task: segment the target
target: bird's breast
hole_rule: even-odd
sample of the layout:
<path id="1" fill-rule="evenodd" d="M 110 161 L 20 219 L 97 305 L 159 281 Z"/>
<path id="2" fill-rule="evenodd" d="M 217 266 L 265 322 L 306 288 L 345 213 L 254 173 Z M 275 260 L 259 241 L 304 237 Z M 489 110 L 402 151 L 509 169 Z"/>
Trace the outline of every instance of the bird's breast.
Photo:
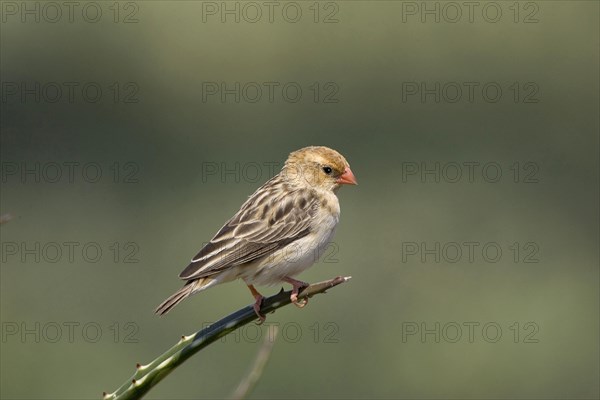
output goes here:
<path id="1" fill-rule="evenodd" d="M 283 278 L 296 276 L 311 266 L 322 256 L 333 237 L 339 220 L 339 205 L 333 202 L 327 207 L 321 207 L 313 214 L 309 234 L 293 242 L 278 250 L 261 261 L 256 267 L 244 274 L 244 279 L 249 283 L 261 285 L 268 285 L 280 283 Z"/>

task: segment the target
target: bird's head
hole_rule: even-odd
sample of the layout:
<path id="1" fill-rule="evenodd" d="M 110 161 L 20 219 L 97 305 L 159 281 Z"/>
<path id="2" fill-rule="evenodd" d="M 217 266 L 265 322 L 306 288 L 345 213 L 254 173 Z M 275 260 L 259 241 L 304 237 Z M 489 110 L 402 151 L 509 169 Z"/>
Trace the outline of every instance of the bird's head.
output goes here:
<path id="1" fill-rule="evenodd" d="M 308 185 L 312 187 L 335 191 L 343 184 L 357 185 L 357 181 L 353 174 L 347 161 L 341 154 L 334 150 L 323 146 L 311 146 L 292 152 L 289 156 L 283 168 L 282 172 L 284 176 L 291 184 L 303 186 Z"/>

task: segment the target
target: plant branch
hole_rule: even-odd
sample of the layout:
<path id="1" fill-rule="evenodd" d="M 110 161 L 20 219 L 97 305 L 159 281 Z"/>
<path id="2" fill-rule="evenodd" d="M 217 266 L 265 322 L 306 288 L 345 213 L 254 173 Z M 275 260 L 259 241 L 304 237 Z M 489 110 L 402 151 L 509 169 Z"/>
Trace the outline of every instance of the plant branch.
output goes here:
<path id="1" fill-rule="evenodd" d="M 137 363 L 134 375 L 114 392 L 109 394 L 104 393 L 103 400 L 126 400 L 139 399 L 176 368 L 193 355 L 222 337 L 257 319 L 253 306 L 249 305 L 239 310 L 190 336 L 182 336 L 180 341 L 167 351 L 145 366 Z M 299 295 L 299 299 L 312 297 L 313 295 L 323 293 L 328 289 L 348 281 L 351 277 L 337 277 L 330 280 L 313 284 L 304 289 Z M 277 294 L 264 299 L 260 312 L 265 315 L 291 303 L 290 297 L 291 291 L 286 292 L 282 290 Z"/>
<path id="2" fill-rule="evenodd" d="M 265 337 L 254 362 L 247 375 L 240 383 L 234 393 L 231 395 L 230 400 L 239 400 L 246 399 L 251 392 L 262 375 L 264 369 L 270 357 L 278 332 L 278 326 L 274 325 L 272 332 L 265 336 Z"/>

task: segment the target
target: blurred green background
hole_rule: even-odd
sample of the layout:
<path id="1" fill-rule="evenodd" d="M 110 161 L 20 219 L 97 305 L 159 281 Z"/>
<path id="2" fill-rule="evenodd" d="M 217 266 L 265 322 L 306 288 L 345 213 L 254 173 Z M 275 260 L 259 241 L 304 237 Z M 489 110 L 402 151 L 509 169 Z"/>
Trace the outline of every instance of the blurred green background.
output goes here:
<path id="1" fill-rule="evenodd" d="M 340 275 L 353 275 L 352 282 L 316 298 L 303 311 L 288 306 L 267 318 L 284 330 L 252 398 L 536 398 L 599 398 L 599 217 L 598 213 L 599 3 L 594 1 L 476 2 L 471 18 L 464 3 L 383 1 L 275 2 L 271 19 L 263 2 L 140 1 L 136 2 L 82 2 L 70 13 L 43 2 L 2 2 L 0 35 L 2 184 L 0 212 L 14 217 L 2 226 L 0 396 L 4 399 L 92 399 L 115 389 L 133 373 L 135 362 L 147 363 L 180 338 L 252 301 L 241 281 L 222 286 L 191 298 L 162 319 L 153 315 L 153 308 L 180 286 L 177 276 L 200 247 L 271 173 L 269 165 L 281 165 L 290 151 L 309 145 L 327 145 L 347 156 L 360 185 L 340 190 L 342 220 L 326 258 L 300 277 L 312 282 Z M 149 393 L 148 399 L 226 398 L 245 374 L 269 325 L 259 328 L 252 326 L 196 355 Z M 439 163 L 440 179 L 420 172 Z M 464 163 L 480 163 L 470 180 Z M 464 242 L 476 242 L 471 260 Z M 234 91 L 221 98 L 220 84 Z M 454 180 L 456 163 L 464 168 L 460 177 Z M 274 294 L 280 287 L 261 288 L 264 294 Z"/>

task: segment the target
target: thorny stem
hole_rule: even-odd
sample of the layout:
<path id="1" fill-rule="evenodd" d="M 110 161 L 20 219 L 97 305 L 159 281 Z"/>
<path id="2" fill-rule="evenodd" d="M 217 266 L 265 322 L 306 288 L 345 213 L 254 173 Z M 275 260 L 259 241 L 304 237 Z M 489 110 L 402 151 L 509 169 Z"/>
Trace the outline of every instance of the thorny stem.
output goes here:
<path id="1" fill-rule="evenodd" d="M 243 308 L 192 335 L 181 337 L 180 341 L 167 351 L 147 365 L 136 364 L 136 370 L 133 376 L 112 393 L 104 393 L 103 400 L 126 400 L 139 399 L 181 364 L 196 353 L 222 337 L 257 319 L 252 305 Z M 337 277 L 330 280 L 317 283 L 310 285 L 300 292 L 298 299 L 305 299 L 317 294 L 323 293 L 328 289 L 347 281 L 352 277 Z M 291 291 L 286 292 L 282 290 L 277 294 L 264 299 L 261 309 L 262 314 L 270 313 L 291 303 L 290 297 Z"/>

